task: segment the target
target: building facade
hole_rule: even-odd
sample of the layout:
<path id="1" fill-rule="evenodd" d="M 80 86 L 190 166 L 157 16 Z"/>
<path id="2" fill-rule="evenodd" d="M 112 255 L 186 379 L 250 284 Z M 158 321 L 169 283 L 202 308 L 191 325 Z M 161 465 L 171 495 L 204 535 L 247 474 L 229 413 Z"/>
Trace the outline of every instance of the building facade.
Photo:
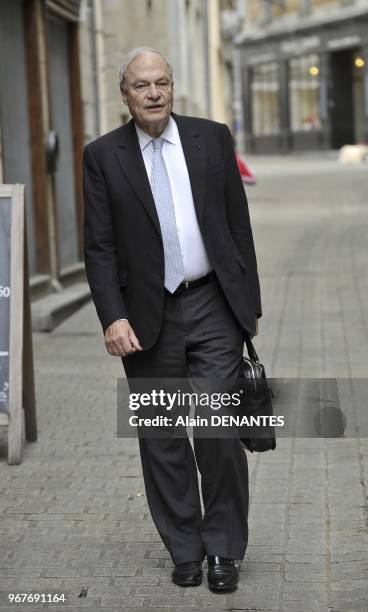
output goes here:
<path id="1" fill-rule="evenodd" d="M 84 138 L 80 59 L 80 0 L 3 0 L 0 4 L 0 129 L 1 151 L 0 162 L 2 183 L 25 183 L 29 266 L 33 293 L 39 295 L 50 290 L 57 290 L 83 276 L 82 247 L 82 221 L 81 160 Z"/>
<path id="2" fill-rule="evenodd" d="M 190 115 L 207 116 L 211 114 L 209 95 L 209 62 L 207 50 L 208 32 L 208 5 L 204 0 L 117 0 L 113 2 L 98 0 L 93 1 L 96 25 L 99 104 L 101 111 L 101 133 L 111 130 L 125 122 L 130 117 L 128 109 L 123 105 L 118 84 L 118 69 L 128 51 L 139 46 L 151 46 L 167 56 L 173 65 L 174 71 L 174 104 L 177 112 Z"/>
<path id="3" fill-rule="evenodd" d="M 287 152 L 293 150 L 339 148 L 345 144 L 366 143 L 368 139 L 368 3 L 364 0 L 284 0 L 277 2 L 270 0 L 251 0 L 247 5 L 245 28 L 236 40 L 238 57 L 238 77 L 241 84 L 241 108 L 239 116 L 242 126 L 244 149 L 249 152 L 258 153 Z"/>
<path id="4" fill-rule="evenodd" d="M 67 296 L 69 290 L 72 302 L 89 295 L 84 272 L 83 249 L 82 152 L 85 143 L 119 126 L 130 118 L 129 111 L 122 101 L 118 81 L 119 66 L 130 49 L 140 46 L 152 46 L 168 56 L 174 67 L 174 109 L 179 113 L 228 121 L 223 81 L 224 63 L 221 46 L 220 0 L 99 0 L 0 0 L 0 180 L 4 183 L 25 183 L 29 265 L 32 296 L 37 302 L 54 293 Z M 76 283 L 81 286 L 79 294 L 76 289 Z"/>

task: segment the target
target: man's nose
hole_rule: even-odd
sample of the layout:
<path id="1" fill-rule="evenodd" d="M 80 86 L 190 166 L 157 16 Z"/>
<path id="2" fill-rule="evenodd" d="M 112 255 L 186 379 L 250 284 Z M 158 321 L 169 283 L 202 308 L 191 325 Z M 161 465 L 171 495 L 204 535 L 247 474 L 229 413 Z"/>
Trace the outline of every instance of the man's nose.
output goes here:
<path id="1" fill-rule="evenodd" d="M 152 99 L 158 99 L 160 96 L 161 95 L 159 90 L 158 89 L 155 84 L 151 84 L 148 94 L 148 96 Z"/>

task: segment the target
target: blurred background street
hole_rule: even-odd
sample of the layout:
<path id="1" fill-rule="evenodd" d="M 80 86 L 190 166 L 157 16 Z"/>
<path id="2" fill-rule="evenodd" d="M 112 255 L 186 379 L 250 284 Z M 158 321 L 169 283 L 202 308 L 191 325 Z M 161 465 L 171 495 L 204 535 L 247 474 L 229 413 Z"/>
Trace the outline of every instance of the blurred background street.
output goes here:
<path id="1" fill-rule="evenodd" d="M 155 46 L 171 60 L 174 71 L 174 108 L 177 113 L 210 118 L 230 125 L 238 152 L 249 162 L 252 155 L 286 154 L 313 151 L 327 154 L 332 150 L 338 152 L 341 161 L 362 165 L 368 157 L 368 4 L 365 0 L 133 0 L 1 0 L 0 5 L 0 182 L 25 184 L 33 330 L 49 331 L 90 298 L 83 265 L 83 232 L 82 151 L 85 143 L 129 120 L 129 111 L 122 102 L 118 84 L 119 67 L 129 49 L 143 45 Z M 250 168 L 257 176 L 258 168 L 251 162 Z"/>
<path id="2" fill-rule="evenodd" d="M 65 604 L 44 604 L 45 609 L 131 612 L 209 610 L 300 612 L 368 612 L 368 439 L 279 439 L 276 452 L 248 457 L 251 477 L 250 538 L 238 591 L 230 595 L 215 595 L 204 585 L 184 591 L 170 583 L 171 561 L 156 532 L 147 507 L 136 440 L 116 439 L 116 378 L 124 375 L 121 362 L 107 354 L 85 276 L 83 257 L 83 201 L 81 183 L 81 158 L 84 144 L 130 119 L 118 93 L 118 69 L 128 49 L 149 44 L 168 56 L 174 67 L 175 112 L 226 122 L 232 129 L 235 145 L 255 176 L 256 184 L 246 186 L 260 274 L 263 314 L 255 344 L 269 377 L 368 378 L 368 178 L 368 0 L 0 0 L 0 183 L 25 183 L 27 224 L 39 440 L 25 445 L 22 465 L 7 465 L 7 428 L 0 424 L 0 611 L 29 610 L 35 606 L 8 603 L 9 592 L 66 593 Z"/>

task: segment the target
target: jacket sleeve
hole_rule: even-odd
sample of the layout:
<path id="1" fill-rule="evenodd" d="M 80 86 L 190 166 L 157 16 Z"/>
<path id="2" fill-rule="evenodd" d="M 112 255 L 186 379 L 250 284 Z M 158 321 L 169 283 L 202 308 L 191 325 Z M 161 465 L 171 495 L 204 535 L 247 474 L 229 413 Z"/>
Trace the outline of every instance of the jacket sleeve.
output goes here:
<path id="1" fill-rule="evenodd" d="M 228 221 L 231 234 L 237 246 L 245 261 L 250 284 L 250 288 L 253 294 L 256 315 L 259 319 L 262 315 L 259 279 L 258 274 L 257 263 L 251 226 L 247 198 L 236 160 L 232 137 L 228 127 L 224 124 L 224 152 L 226 175 L 226 200 Z"/>
<path id="2" fill-rule="evenodd" d="M 84 254 L 86 273 L 95 307 L 104 332 L 111 323 L 120 318 L 128 318 L 126 309 L 120 289 L 118 274 L 118 266 L 115 237 L 105 180 L 89 145 L 84 148 L 83 163 L 84 216 Z"/>

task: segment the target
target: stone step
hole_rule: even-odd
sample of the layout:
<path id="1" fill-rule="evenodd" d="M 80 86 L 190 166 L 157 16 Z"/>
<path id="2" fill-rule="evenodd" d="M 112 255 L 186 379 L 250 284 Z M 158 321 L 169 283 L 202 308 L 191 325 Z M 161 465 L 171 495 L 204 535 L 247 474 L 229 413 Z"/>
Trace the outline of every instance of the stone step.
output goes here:
<path id="1" fill-rule="evenodd" d="M 32 318 L 32 327 L 33 331 L 52 331 L 58 325 L 82 306 L 91 299 L 90 289 L 88 283 L 84 282 L 80 282 L 72 285 L 59 292 L 50 294 L 32 302 L 31 306 Z"/>

